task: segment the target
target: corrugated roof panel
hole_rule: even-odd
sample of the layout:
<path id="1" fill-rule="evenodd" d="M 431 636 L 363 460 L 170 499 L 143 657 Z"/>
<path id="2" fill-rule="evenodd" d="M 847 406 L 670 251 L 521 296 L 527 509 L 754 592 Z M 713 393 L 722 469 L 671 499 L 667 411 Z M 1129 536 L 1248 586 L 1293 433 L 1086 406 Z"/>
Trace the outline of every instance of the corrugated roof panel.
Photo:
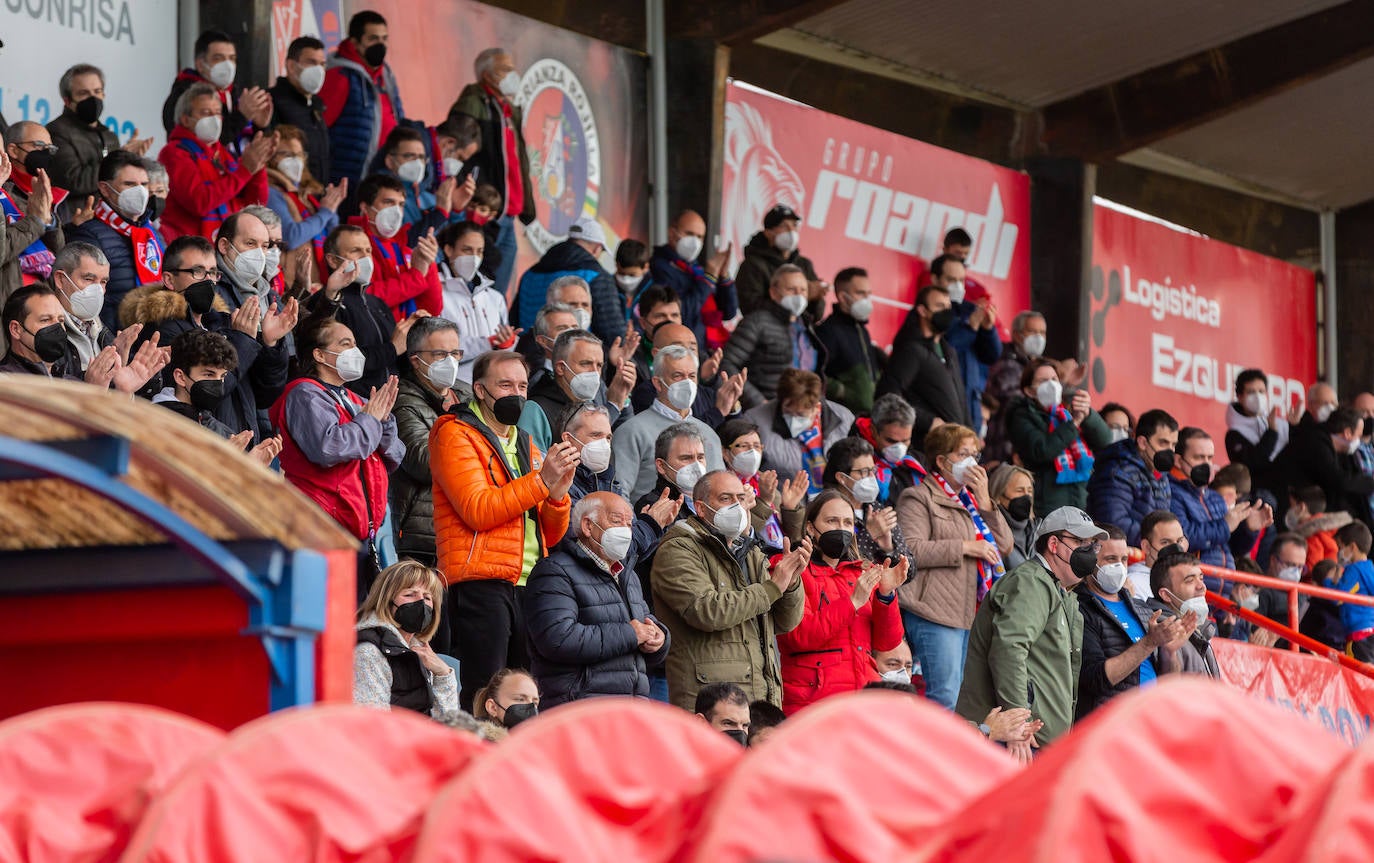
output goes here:
<path id="1" fill-rule="evenodd" d="M 1192 0 L 1060 0 L 1049 3 L 956 3 L 949 0 L 854 0 L 800 22 L 793 29 L 816 39 L 834 43 L 961 86 L 1027 106 L 1039 107 L 1130 75 L 1339 4 L 1340 0 L 1238 0 L 1199 3 Z"/>

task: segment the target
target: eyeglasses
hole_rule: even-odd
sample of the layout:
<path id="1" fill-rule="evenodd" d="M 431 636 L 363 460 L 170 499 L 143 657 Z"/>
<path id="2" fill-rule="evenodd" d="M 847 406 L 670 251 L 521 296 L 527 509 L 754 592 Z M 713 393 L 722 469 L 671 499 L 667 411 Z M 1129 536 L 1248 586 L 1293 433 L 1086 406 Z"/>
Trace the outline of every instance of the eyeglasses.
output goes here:
<path id="1" fill-rule="evenodd" d="M 868 468 L 850 470 L 850 477 L 857 479 L 861 479 L 876 476 L 876 469 L 872 467 Z"/>
<path id="2" fill-rule="evenodd" d="M 189 274 L 197 281 L 206 279 L 208 277 L 214 280 L 220 280 L 222 273 L 218 268 L 208 268 L 201 266 L 189 268 L 167 268 L 167 272 Z"/>
<path id="3" fill-rule="evenodd" d="M 275 249 L 281 251 L 285 251 L 285 245 L 283 240 L 270 240 L 262 246 L 266 249 Z"/>
<path id="4" fill-rule="evenodd" d="M 28 141 L 19 143 L 19 147 L 33 147 L 27 152 L 35 152 L 40 150 L 44 150 L 51 154 L 55 154 L 59 149 L 56 145 L 39 141 Z"/>
<path id="5" fill-rule="evenodd" d="M 450 357 L 460 361 L 465 353 L 461 349 L 452 351 L 438 350 L 428 350 L 416 351 L 417 354 L 433 357 L 435 363 Z"/>

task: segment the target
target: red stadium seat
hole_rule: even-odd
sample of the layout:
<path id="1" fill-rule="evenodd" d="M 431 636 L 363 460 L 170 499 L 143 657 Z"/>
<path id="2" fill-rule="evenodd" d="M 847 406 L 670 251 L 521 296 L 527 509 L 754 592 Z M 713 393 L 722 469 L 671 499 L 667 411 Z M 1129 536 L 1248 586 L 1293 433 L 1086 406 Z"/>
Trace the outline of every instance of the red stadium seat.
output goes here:
<path id="1" fill-rule="evenodd" d="M 96 702 L 64 705 L 31 712 L 0 723 L 0 860 L 10 863 L 99 863 L 118 860 L 149 804 L 175 779 L 185 765 L 223 742 L 225 733 L 197 720 L 159 708 L 140 705 Z"/>
<path id="2" fill-rule="evenodd" d="M 731 774 L 714 797 L 703 836 L 694 843 L 690 859 L 699 863 L 737 863 L 765 859 L 794 860 L 895 861 L 938 825 L 960 812 L 968 801 L 1017 774 L 1019 768 L 1010 757 L 986 741 L 968 723 L 925 700 L 910 695 L 888 692 L 862 692 L 827 699 L 793 717 Z"/>
<path id="3" fill-rule="evenodd" d="M 190 769 L 154 803 L 131 842 L 122 863 L 168 863 L 187 860 L 252 863 L 272 860 L 329 863 L 402 860 L 408 856 L 424 813 L 438 789 L 487 749 L 479 739 L 404 710 L 385 712 L 346 704 L 282 711 L 237 729 L 223 746 Z"/>
<path id="4" fill-rule="evenodd" d="M 525 724 L 445 788 L 431 806 L 415 849 L 413 863 L 552 861 L 583 863 L 666 861 L 675 857 L 685 835 L 695 826 L 709 794 L 744 754 L 742 748 L 692 715 L 666 705 L 622 698 L 598 698 L 569 704 Z"/>

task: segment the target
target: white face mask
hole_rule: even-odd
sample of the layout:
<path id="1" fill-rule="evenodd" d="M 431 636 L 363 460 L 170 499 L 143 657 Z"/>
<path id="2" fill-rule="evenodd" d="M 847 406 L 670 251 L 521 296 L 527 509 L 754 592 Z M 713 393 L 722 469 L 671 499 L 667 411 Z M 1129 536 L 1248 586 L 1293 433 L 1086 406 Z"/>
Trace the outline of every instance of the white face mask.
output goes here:
<path id="1" fill-rule="evenodd" d="M 706 473 L 704 464 L 699 461 L 693 461 L 679 468 L 675 474 L 675 483 L 682 494 L 690 496 L 696 484 Z"/>
<path id="2" fill-rule="evenodd" d="M 208 71 L 207 79 L 219 89 L 223 90 L 232 84 L 236 75 L 236 65 L 233 61 L 225 60 L 211 66 Z"/>
<path id="3" fill-rule="evenodd" d="M 898 443 L 888 445 L 883 448 L 882 453 L 883 458 L 891 464 L 898 464 L 906 455 L 908 450 L 907 445 Z"/>
<path id="4" fill-rule="evenodd" d="M 697 390 L 697 382 L 690 379 L 683 379 L 667 386 L 666 397 L 669 405 L 680 411 L 689 410 L 695 401 Z"/>
<path id="5" fill-rule="evenodd" d="M 1242 404 L 1248 414 L 1258 416 L 1264 415 L 1268 408 L 1266 395 L 1262 393 L 1251 392 L 1245 395 Z"/>
<path id="6" fill-rule="evenodd" d="M 911 682 L 911 671 L 904 667 L 884 672 L 880 675 L 884 681 L 889 682 L 909 685 Z"/>
<path id="7" fill-rule="evenodd" d="M 467 282 L 473 281 L 482 261 L 482 257 L 473 255 L 463 255 L 450 259 L 450 265 L 453 273 Z"/>
<path id="8" fill-rule="evenodd" d="M 263 275 L 266 265 L 267 258 L 265 250 L 261 248 L 254 248 L 244 251 L 235 250 L 237 254 L 233 263 L 235 273 L 242 280 L 250 283 L 255 281 Z"/>
<path id="9" fill-rule="evenodd" d="M 197 139 L 205 144 L 211 144 L 219 139 L 222 128 L 222 118 L 218 115 L 201 117 L 195 124 L 193 131 Z"/>
<path id="10" fill-rule="evenodd" d="M 849 314 L 858 321 L 862 322 L 866 322 L 870 319 L 874 305 L 871 298 L 864 297 L 853 301 L 850 305 Z"/>
<path id="11" fill-rule="evenodd" d="M 287 156 L 278 161 L 277 166 L 277 170 L 281 173 L 294 185 L 299 185 L 303 175 L 305 163 L 302 158 L 294 156 Z"/>
<path id="12" fill-rule="evenodd" d="M 620 562 L 624 560 L 630 548 L 632 540 L 632 529 L 627 526 L 616 526 L 603 529 L 599 543 L 604 557 L 612 562 Z"/>
<path id="13" fill-rule="evenodd" d="M 739 503 L 733 503 L 715 512 L 712 522 L 715 529 L 732 541 L 738 538 L 744 531 L 747 525 L 748 514 Z"/>
<path id="14" fill-rule="evenodd" d="M 1181 601 L 1179 611 L 1179 616 L 1184 616 L 1191 611 L 1197 615 L 1198 626 L 1207 621 L 1209 614 L 1209 608 L 1205 597 L 1195 597 L 1190 599 Z"/>
<path id="15" fill-rule="evenodd" d="M 413 185 L 418 183 L 424 178 L 426 167 L 423 159 L 414 159 L 403 163 L 397 168 L 396 173 L 397 177 L 407 184 Z"/>
<path id="16" fill-rule="evenodd" d="M 378 234 L 384 238 L 391 238 L 399 232 L 404 222 L 404 213 L 402 205 L 396 204 L 377 211 L 374 217 L 374 225 Z"/>
<path id="17" fill-rule="evenodd" d="M 578 329 L 589 330 L 591 323 L 592 316 L 590 311 L 582 308 L 574 308 L 573 313 L 576 325 Z"/>
<path id="18" fill-rule="evenodd" d="M 1127 577 L 1127 568 L 1125 564 L 1118 562 L 1099 566 L 1095 577 L 1099 588 L 1104 592 L 1112 594 L 1118 593 L 1123 587 Z"/>
<path id="19" fill-rule="evenodd" d="M 956 484 L 963 485 L 969 470 L 977 465 L 977 460 L 972 457 L 967 457 L 953 464 L 950 469 L 951 477 Z"/>
<path id="20" fill-rule="evenodd" d="M 120 191 L 117 197 L 116 205 L 121 214 L 130 221 L 137 221 L 146 210 L 149 198 L 149 192 L 147 186 L 134 186 Z"/>
<path id="21" fill-rule="evenodd" d="M 370 256 L 353 262 L 356 274 L 355 283 L 366 286 L 371 282 L 374 271 L 374 266 L 372 258 Z"/>
<path id="22" fill-rule="evenodd" d="M 589 442 L 583 445 L 581 453 L 581 463 L 594 473 L 600 473 L 608 467 L 611 461 L 612 449 L 610 439 L 600 438 Z"/>
<path id="23" fill-rule="evenodd" d="M 785 420 L 791 437 L 795 438 L 812 427 L 813 421 L 811 415 L 804 415 L 800 416 L 787 414 Z"/>
<path id="24" fill-rule="evenodd" d="M 1315 419 L 1320 423 L 1324 423 L 1328 419 L 1335 409 L 1335 406 L 1330 404 L 1324 404 L 1318 408 L 1314 415 Z"/>
<path id="25" fill-rule="evenodd" d="M 1282 567 L 1278 572 L 1277 577 L 1284 581 L 1293 582 L 1300 582 L 1303 571 L 1303 566 Z"/>
<path id="26" fill-rule="evenodd" d="M 335 370 L 343 381 L 350 382 L 361 378 L 364 372 L 365 362 L 365 355 L 358 347 L 352 347 L 336 354 Z"/>
<path id="27" fill-rule="evenodd" d="M 519 93 L 521 82 L 521 75 L 517 72 L 513 70 L 504 75 L 498 83 L 498 90 L 509 99 L 513 98 Z"/>
<path id="28" fill-rule="evenodd" d="M 1347 453 L 1353 455 L 1359 450 L 1361 442 L 1360 438 L 1356 437 L 1356 438 L 1344 442 L 1344 448 Z"/>
<path id="29" fill-rule="evenodd" d="M 798 294 L 790 294 L 781 298 L 779 304 L 794 317 L 800 316 L 806 309 L 808 303 L 806 296 Z"/>
<path id="30" fill-rule="evenodd" d="M 599 374 L 595 372 L 572 373 L 571 367 L 565 361 L 564 366 L 570 374 L 568 381 L 568 387 L 574 397 L 583 402 L 588 402 L 595 399 L 599 390 L 601 379 Z"/>
<path id="31" fill-rule="evenodd" d="M 450 389 L 454 386 L 457 380 L 459 369 L 459 361 L 451 355 L 427 366 L 426 372 L 428 380 L 438 390 L 442 391 Z"/>
<path id="32" fill-rule="evenodd" d="M 947 287 L 951 303 L 956 305 L 964 301 L 966 294 L 966 287 L 964 281 L 960 280 L 953 280 L 945 287 Z"/>
<path id="33" fill-rule="evenodd" d="M 1061 403 L 1063 392 L 1062 384 L 1056 380 L 1047 380 L 1041 382 L 1036 388 L 1036 397 L 1039 404 L 1048 410 Z"/>
<path id="34" fill-rule="evenodd" d="M 84 321 L 92 321 L 96 319 L 103 307 L 105 295 L 105 288 L 97 282 L 75 290 L 67 296 L 72 315 Z M 76 288 L 75 284 L 65 272 L 60 271 L 63 277 L 72 288 Z"/>
<path id="35" fill-rule="evenodd" d="M 1117 427 L 1112 427 L 1110 430 L 1110 439 L 1112 443 L 1116 443 L 1120 441 L 1128 439 L 1131 436 L 1129 430 Z"/>
<path id="36" fill-rule="evenodd" d="M 1033 358 L 1037 358 L 1043 355 L 1046 348 L 1046 335 L 1035 333 L 1026 336 L 1022 343 L 1022 348 L 1029 357 Z"/>
<path id="37" fill-rule="evenodd" d="M 797 249 L 799 245 L 799 232 L 795 230 L 780 233 L 775 237 L 774 244 L 778 250 L 787 253 Z"/>
<path id="38" fill-rule="evenodd" d="M 618 274 L 614 277 L 618 285 L 623 292 L 628 294 L 635 290 L 642 281 L 642 277 L 624 274 Z"/>
<path id="39" fill-rule="evenodd" d="M 680 258 L 688 262 L 694 261 L 700 253 L 703 247 L 703 243 L 702 239 L 692 235 L 685 235 L 676 242 L 674 249 Z"/>
<path id="40" fill-rule="evenodd" d="M 274 279 L 281 272 L 280 265 L 281 252 L 280 248 L 269 248 L 264 251 L 265 258 L 264 275 L 268 280 Z"/>
<path id="41" fill-rule="evenodd" d="M 318 94 L 323 86 L 326 74 L 325 66 L 319 65 L 301 68 L 298 81 L 302 90 L 311 95 Z"/>
<path id="42" fill-rule="evenodd" d="M 445 176 L 450 177 L 456 177 L 462 170 L 464 166 L 463 161 L 453 157 L 444 157 L 442 161 L 443 169 Z"/>
<path id="43" fill-rule="evenodd" d="M 880 489 L 877 477 L 867 476 L 855 481 L 851 488 L 851 492 L 857 501 L 863 504 L 873 503 L 877 499 Z"/>
<path id="44" fill-rule="evenodd" d="M 733 455 L 732 468 L 739 477 L 746 479 L 755 475 L 761 465 L 762 453 L 753 449 Z"/>

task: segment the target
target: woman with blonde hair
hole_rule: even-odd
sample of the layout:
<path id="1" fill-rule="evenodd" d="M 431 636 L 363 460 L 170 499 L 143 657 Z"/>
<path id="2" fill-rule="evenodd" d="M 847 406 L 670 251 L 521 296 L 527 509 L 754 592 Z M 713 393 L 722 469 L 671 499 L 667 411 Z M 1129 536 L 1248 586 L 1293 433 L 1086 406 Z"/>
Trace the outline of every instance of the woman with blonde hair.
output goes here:
<path id="1" fill-rule="evenodd" d="M 283 241 L 287 250 L 294 250 L 313 241 L 315 246 L 320 247 L 330 231 L 339 224 L 338 208 L 346 196 L 347 180 L 325 189 L 309 172 L 306 148 L 307 139 L 302 130 L 294 126 L 284 125 L 276 129 L 280 144 L 267 169 L 269 188 L 267 206 L 281 217 Z"/>
<path id="2" fill-rule="evenodd" d="M 1033 503 L 1034 489 L 1034 475 L 1024 467 L 1009 463 L 1004 463 L 994 468 L 989 477 L 989 490 L 993 501 L 1001 511 L 1012 534 L 1013 546 L 1006 556 L 1006 569 L 1010 571 L 1035 555 L 1034 544 L 1040 521 L 1035 515 Z"/>
<path id="3" fill-rule="evenodd" d="M 491 722 L 508 729 L 538 715 L 540 696 L 536 682 L 530 672 L 522 669 L 505 668 L 498 671 L 485 686 L 478 690 L 473 699 L 473 715 L 480 721 Z"/>
<path id="4" fill-rule="evenodd" d="M 442 604 L 445 582 L 437 570 L 412 560 L 402 560 L 380 572 L 358 612 L 357 637 L 354 659 L 354 703 L 385 709 L 406 708 L 443 720 L 459 713 L 457 679 L 452 668 L 428 646 L 441 624 L 436 609 Z"/>
<path id="5" fill-rule="evenodd" d="M 925 679 L 927 697 L 953 710 L 961 685 L 970 629 L 977 608 L 994 582 L 1007 572 L 1003 557 L 1012 550 L 1012 535 L 989 490 L 987 474 L 979 464 L 981 444 L 974 430 L 955 424 L 944 424 L 929 431 L 923 447 L 929 471 L 919 484 L 902 492 L 897 503 L 897 520 L 918 565 L 915 577 L 897 590 L 906 632 Z"/>

